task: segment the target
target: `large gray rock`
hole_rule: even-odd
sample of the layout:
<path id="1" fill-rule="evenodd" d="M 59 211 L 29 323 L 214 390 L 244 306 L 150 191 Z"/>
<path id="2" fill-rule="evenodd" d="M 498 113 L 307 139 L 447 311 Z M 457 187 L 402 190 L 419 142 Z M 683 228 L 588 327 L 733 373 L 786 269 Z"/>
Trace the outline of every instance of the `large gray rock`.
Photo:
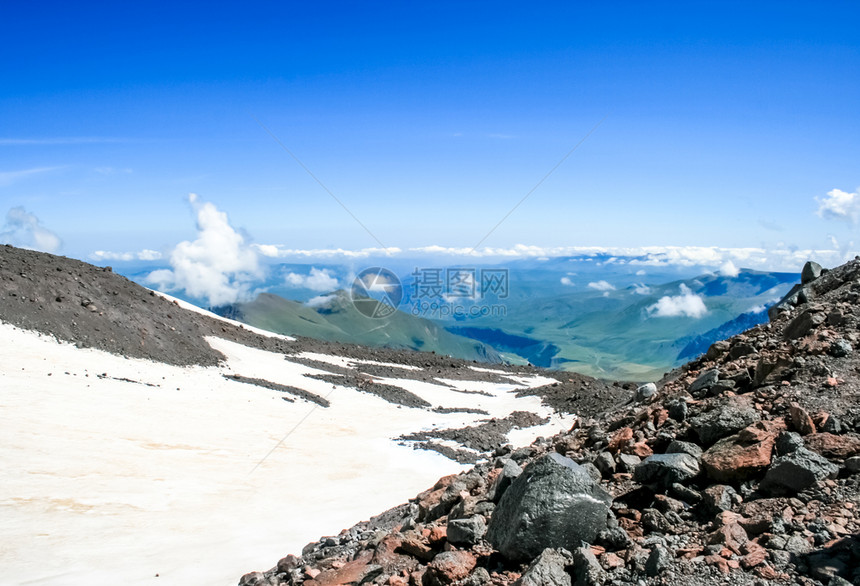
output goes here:
<path id="1" fill-rule="evenodd" d="M 814 261 L 807 261 L 802 269 L 801 276 L 801 283 L 806 284 L 812 282 L 820 276 L 822 272 L 822 266 Z"/>
<path id="2" fill-rule="evenodd" d="M 482 515 L 475 515 L 470 518 L 450 520 L 447 524 L 447 540 L 454 545 L 462 545 L 469 546 L 474 545 L 482 539 L 486 531 L 486 524 Z"/>
<path id="3" fill-rule="evenodd" d="M 707 389 L 717 382 L 720 374 L 718 369 L 710 369 L 699 375 L 690 386 L 688 390 L 691 394 L 703 390 Z"/>
<path id="4" fill-rule="evenodd" d="M 669 454 L 678 453 L 685 453 L 691 455 L 698 461 L 700 461 L 703 453 L 703 449 L 694 443 L 678 440 L 673 440 L 666 449 L 665 453 Z"/>
<path id="5" fill-rule="evenodd" d="M 571 565 L 573 560 L 570 552 L 564 549 L 545 549 L 530 565 L 519 580 L 515 581 L 515 586 L 572 586 L 571 576 L 566 572 L 566 567 Z"/>
<path id="6" fill-rule="evenodd" d="M 694 418 L 690 422 L 704 445 L 710 445 L 718 440 L 733 434 L 760 420 L 761 416 L 755 408 L 749 405 L 733 401 L 723 405 Z"/>
<path id="7" fill-rule="evenodd" d="M 818 481 L 828 478 L 835 478 L 839 472 L 839 468 L 820 455 L 805 448 L 799 448 L 794 451 L 774 458 L 760 486 L 762 490 L 777 494 L 790 494 L 800 492 L 812 486 Z"/>
<path id="8" fill-rule="evenodd" d="M 499 475 L 488 493 L 489 498 L 495 503 L 498 503 L 504 493 L 511 484 L 522 472 L 522 468 L 512 459 L 506 459 Z"/>
<path id="9" fill-rule="evenodd" d="M 573 564 L 574 586 L 598 586 L 604 582 L 606 578 L 606 574 L 594 554 L 589 547 L 580 547 L 573 550 L 572 554 L 573 560 Z"/>
<path id="10" fill-rule="evenodd" d="M 635 468 L 633 477 L 636 481 L 646 485 L 657 485 L 663 487 L 667 487 L 674 483 L 681 483 L 698 475 L 700 468 L 698 460 L 689 454 L 685 453 L 673 453 L 671 454 L 656 454 L 648 457 Z"/>
<path id="11" fill-rule="evenodd" d="M 784 339 L 791 340 L 805 336 L 825 322 L 827 316 L 822 312 L 811 309 L 803 312 L 792 320 L 786 327 L 784 331 Z"/>
<path id="12" fill-rule="evenodd" d="M 594 461 L 594 464 L 600 471 L 603 477 L 609 477 L 616 472 L 616 463 L 613 455 L 609 452 L 604 451 L 598 454 Z"/>
<path id="13" fill-rule="evenodd" d="M 647 576 L 654 577 L 662 573 L 671 564 L 671 556 L 665 547 L 658 545 L 650 552 L 645 565 L 645 569 Z"/>
<path id="14" fill-rule="evenodd" d="M 565 548 L 572 551 L 584 542 L 591 543 L 606 526 L 607 516 L 612 499 L 589 475 L 583 468 L 571 460 L 557 453 L 551 453 L 529 464 L 505 492 L 491 518 L 486 537 L 495 548 L 512 561 L 532 560 L 547 548 Z"/>
<path id="15" fill-rule="evenodd" d="M 641 462 L 641 458 L 633 454 L 625 454 L 621 453 L 616 456 L 616 469 L 621 472 L 632 473 L 636 466 L 638 466 Z"/>

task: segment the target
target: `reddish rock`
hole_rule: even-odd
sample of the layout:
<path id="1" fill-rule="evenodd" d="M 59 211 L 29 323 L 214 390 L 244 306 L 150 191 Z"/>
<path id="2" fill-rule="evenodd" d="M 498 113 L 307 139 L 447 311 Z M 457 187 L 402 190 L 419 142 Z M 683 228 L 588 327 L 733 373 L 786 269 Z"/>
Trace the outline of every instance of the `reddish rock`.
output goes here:
<path id="1" fill-rule="evenodd" d="M 423 566 L 410 574 L 410 586 L 422 586 L 424 577 L 425 573 L 426 575 L 427 568 Z"/>
<path id="2" fill-rule="evenodd" d="M 737 560 L 728 560 L 718 555 L 711 555 L 704 558 L 705 563 L 716 566 L 721 573 L 728 574 L 733 569 L 737 569 L 740 565 Z"/>
<path id="3" fill-rule="evenodd" d="M 389 534 L 375 548 L 372 560 L 375 564 L 381 565 L 387 572 L 400 571 L 409 571 L 415 568 L 418 562 L 412 555 L 404 555 L 402 548 L 402 539 L 395 534 Z"/>
<path id="4" fill-rule="evenodd" d="M 363 581 L 370 580 L 381 572 L 380 566 L 371 563 L 372 552 L 366 551 L 360 554 L 355 560 L 345 563 L 340 569 L 327 570 L 320 573 L 312 579 L 304 582 L 304 586 L 340 586 L 346 584 L 358 584 Z"/>
<path id="5" fill-rule="evenodd" d="M 446 494 L 446 490 L 456 479 L 458 475 L 450 475 L 439 479 L 435 485 L 430 489 L 421 493 L 417 497 L 417 503 L 422 513 L 426 515 L 427 512 L 438 509 L 442 503 L 443 498 Z M 447 514 L 447 510 L 446 512 L 442 514 Z"/>
<path id="6" fill-rule="evenodd" d="M 759 473 L 770 465 L 776 438 L 779 432 L 785 425 L 775 421 L 760 421 L 744 429 L 737 434 L 720 440 L 705 452 L 702 457 L 702 462 L 708 475 L 719 482 L 729 482 L 745 480 Z"/>
<path id="7" fill-rule="evenodd" d="M 762 546 L 753 542 L 748 542 L 742 546 L 742 551 L 744 554 L 740 559 L 740 563 L 743 568 L 747 570 L 760 565 L 767 559 L 767 550 Z"/>
<path id="8" fill-rule="evenodd" d="M 429 544 L 414 535 L 409 535 L 403 539 L 397 551 L 405 553 L 421 560 L 428 561 L 432 559 L 434 555 L 434 551 L 429 545 Z"/>
<path id="9" fill-rule="evenodd" d="M 629 449 L 628 452 L 637 456 L 643 459 L 649 456 L 653 455 L 653 450 L 644 441 L 633 444 Z"/>
<path id="10" fill-rule="evenodd" d="M 756 575 L 763 579 L 771 581 L 779 579 L 783 579 L 783 575 L 779 573 L 773 568 L 767 565 L 761 565 L 756 567 L 754 571 Z"/>
<path id="11" fill-rule="evenodd" d="M 466 551 L 457 550 L 439 553 L 427 567 L 427 572 L 431 584 L 447 585 L 467 577 L 477 564 L 475 557 L 471 553 Z"/>
<path id="12" fill-rule="evenodd" d="M 852 435 L 836 435 L 824 432 L 825 433 L 814 433 L 805 437 L 804 440 L 807 448 L 829 458 L 834 458 L 845 459 L 860 454 L 860 438 Z"/>
<path id="13" fill-rule="evenodd" d="M 609 452 L 616 453 L 625 449 L 633 439 L 634 435 L 632 428 L 628 427 L 624 427 L 616 431 L 611 437 L 607 449 Z"/>
<path id="14" fill-rule="evenodd" d="M 716 514 L 713 521 L 715 527 L 722 527 L 733 524 L 739 523 L 742 517 L 737 513 L 727 510 L 723 510 Z"/>
<path id="15" fill-rule="evenodd" d="M 708 544 L 716 545 L 723 544 L 735 553 L 741 555 L 741 546 L 748 542 L 747 532 L 736 522 L 734 523 L 729 523 L 718 528 L 707 536 L 707 540 Z"/>
<path id="16" fill-rule="evenodd" d="M 428 540 L 430 545 L 436 547 L 446 540 L 447 536 L 447 526 L 436 526 L 431 529 L 428 536 Z"/>
<path id="17" fill-rule="evenodd" d="M 399 576 L 391 576 L 387 582 L 388 586 L 408 586 L 409 580 L 406 578 Z"/>
<path id="18" fill-rule="evenodd" d="M 485 482 L 487 487 L 492 487 L 502 472 L 502 468 L 495 468 L 487 474 Z"/>
<path id="19" fill-rule="evenodd" d="M 807 435 L 816 433 L 816 428 L 812 418 L 806 410 L 796 403 L 791 403 L 789 412 L 789 416 L 791 423 L 793 429 L 802 435 Z"/>
<path id="20" fill-rule="evenodd" d="M 692 547 L 680 548 L 676 550 L 677 556 L 686 559 L 691 559 L 701 554 L 704 550 L 704 548 L 700 546 L 690 546 Z"/>
<path id="21" fill-rule="evenodd" d="M 616 554 L 611 552 L 607 552 L 600 556 L 599 560 L 601 565 L 605 570 L 609 571 L 613 569 L 623 567 L 625 566 L 625 562 L 620 556 Z"/>

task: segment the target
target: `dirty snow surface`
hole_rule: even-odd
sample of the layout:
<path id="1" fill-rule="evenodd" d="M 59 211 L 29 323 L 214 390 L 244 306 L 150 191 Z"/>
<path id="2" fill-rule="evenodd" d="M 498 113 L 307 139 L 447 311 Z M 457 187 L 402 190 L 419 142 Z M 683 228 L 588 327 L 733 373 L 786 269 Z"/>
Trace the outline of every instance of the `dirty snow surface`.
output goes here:
<path id="1" fill-rule="evenodd" d="M 291 361 L 291 357 L 208 336 L 208 344 L 228 358 L 221 366 L 175 366 L 85 349 L 0 322 L 0 584 L 233 584 L 251 568 L 266 570 L 273 559 L 301 551 L 302 546 L 408 500 L 443 476 L 465 468 L 435 452 L 419 450 L 391 438 L 423 430 L 461 427 L 524 410 L 550 420 L 539 427 L 513 430 L 518 444 L 571 427 L 573 416 L 557 416 L 535 396 L 516 396 L 518 391 L 555 382 L 547 377 L 524 375 L 498 380 L 438 380 L 420 368 L 393 368 L 382 378 L 359 373 L 360 361 L 319 354 Z M 398 404 L 368 390 L 376 387 L 407 391 L 431 407 Z"/>

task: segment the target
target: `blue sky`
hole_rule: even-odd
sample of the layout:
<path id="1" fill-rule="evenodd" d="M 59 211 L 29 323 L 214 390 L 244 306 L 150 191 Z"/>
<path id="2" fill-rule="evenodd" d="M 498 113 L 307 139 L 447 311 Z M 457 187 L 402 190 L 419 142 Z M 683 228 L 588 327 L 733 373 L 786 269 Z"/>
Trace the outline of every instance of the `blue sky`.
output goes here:
<path id="1" fill-rule="evenodd" d="M 856 3 L 627 3 L 381 2 L 138 4 L 18 2 L 0 8 L 0 215 L 15 210 L 0 229 L 0 238 L 87 259 L 96 251 L 170 251 L 178 242 L 195 238 L 195 210 L 189 192 L 224 212 L 246 241 L 295 249 L 437 246 L 470 249 L 595 126 L 585 142 L 482 243 L 494 248 L 600 246 L 748 247 L 852 250 L 860 204 L 860 6 Z M 371 237 L 260 125 L 272 132 L 375 236 Z"/>

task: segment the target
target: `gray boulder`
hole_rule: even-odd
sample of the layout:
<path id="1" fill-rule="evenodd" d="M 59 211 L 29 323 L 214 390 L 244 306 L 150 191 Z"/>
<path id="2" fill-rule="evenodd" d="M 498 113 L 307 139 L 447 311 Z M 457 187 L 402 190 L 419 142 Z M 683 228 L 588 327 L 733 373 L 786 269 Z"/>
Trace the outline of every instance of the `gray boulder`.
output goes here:
<path id="1" fill-rule="evenodd" d="M 733 434 L 760 420 L 761 416 L 754 407 L 733 401 L 723 405 L 692 419 L 690 423 L 704 445 L 710 445 L 718 440 Z"/>
<path id="2" fill-rule="evenodd" d="M 672 454 L 656 454 L 648 457 L 634 469 L 633 479 L 645 485 L 657 485 L 661 487 L 668 487 L 674 483 L 681 483 L 698 475 L 700 470 L 699 461 L 688 453 L 674 453 Z"/>
<path id="3" fill-rule="evenodd" d="M 688 413 L 688 406 L 685 400 L 677 400 L 669 403 L 668 406 L 668 415 L 674 420 L 681 422 L 685 421 Z"/>
<path id="4" fill-rule="evenodd" d="M 671 557 L 668 551 L 664 547 L 657 545 L 652 550 L 649 555 L 646 562 L 645 567 L 646 574 L 651 577 L 661 574 L 669 565 L 671 561 Z"/>
<path id="5" fill-rule="evenodd" d="M 600 471 L 603 477 L 609 477 L 616 472 L 616 463 L 612 454 L 604 451 L 598 454 L 594 461 L 594 464 Z"/>
<path id="6" fill-rule="evenodd" d="M 790 494 L 800 492 L 812 486 L 818 481 L 828 478 L 835 478 L 839 472 L 839 468 L 820 455 L 805 448 L 799 448 L 791 452 L 774 458 L 760 486 L 762 490 L 776 494 Z"/>
<path id="7" fill-rule="evenodd" d="M 825 322 L 826 316 L 824 313 L 813 309 L 809 309 L 796 316 L 786 327 L 783 335 L 786 340 L 791 340 L 803 337 Z"/>
<path id="8" fill-rule="evenodd" d="M 529 464 L 505 492 L 491 518 L 486 536 L 489 542 L 503 555 L 514 562 L 533 559 L 547 548 L 565 548 L 572 551 L 584 542 L 591 543 L 605 526 L 612 498 L 589 475 L 583 468 L 571 460 L 557 453 L 551 453 Z"/>
<path id="9" fill-rule="evenodd" d="M 616 456 L 616 469 L 621 472 L 632 473 L 636 466 L 638 466 L 641 462 L 641 458 L 633 454 L 627 454 L 621 453 Z"/>
<path id="10" fill-rule="evenodd" d="M 606 575 L 603 569 L 589 547 L 578 547 L 572 551 L 573 563 L 574 586 L 596 586 L 601 584 L 606 580 Z"/>
<path id="11" fill-rule="evenodd" d="M 520 579 L 515 582 L 516 586 L 572 586 L 571 576 L 566 572 L 566 567 L 571 565 L 573 560 L 570 552 L 564 549 L 548 549 L 543 551 L 529 566 Z"/>
<path id="12" fill-rule="evenodd" d="M 487 494 L 492 502 L 498 503 L 504 493 L 511 484 L 522 472 L 522 468 L 514 461 L 510 459 L 506 459 L 503 466 L 500 474 Z"/>
<path id="13" fill-rule="evenodd" d="M 812 261 L 807 261 L 803 267 L 801 273 L 801 284 L 807 284 L 817 279 L 821 274 L 823 269 L 821 265 Z"/>
<path id="14" fill-rule="evenodd" d="M 803 447 L 804 447 L 804 441 L 800 434 L 793 432 L 783 431 L 776 437 L 775 447 L 777 455 L 784 455 L 795 451 Z"/>
<path id="15" fill-rule="evenodd" d="M 486 531 L 487 527 L 483 517 L 479 515 L 477 515 L 464 519 L 460 519 L 450 520 L 447 524 L 447 541 L 455 545 L 460 545 L 469 546 L 474 545 L 482 539 Z"/>
<path id="16" fill-rule="evenodd" d="M 699 391 L 707 389 L 718 381 L 720 373 L 718 369 L 710 369 L 699 375 L 690 386 L 688 390 L 691 393 L 695 393 Z"/>
<path id="17" fill-rule="evenodd" d="M 666 454 L 681 453 L 685 453 L 690 455 L 700 461 L 703 453 L 703 449 L 694 443 L 678 440 L 673 440 L 666 449 Z"/>
<path id="18" fill-rule="evenodd" d="M 832 344 L 829 350 L 829 354 L 834 357 L 838 358 L 845 357 L 852 353 L 853 347 L 850 342 L 844 339 L 839 338 Z"/>
<path id="19" fill-rule="evenodd" d="M 636 401 L 640 402 L 645 401 L 649 399 L 657 394 L 657 388 L 656 384 L 652 382 L 653 383 L 647 383 L 638 387 L 636 393 Z"/>

